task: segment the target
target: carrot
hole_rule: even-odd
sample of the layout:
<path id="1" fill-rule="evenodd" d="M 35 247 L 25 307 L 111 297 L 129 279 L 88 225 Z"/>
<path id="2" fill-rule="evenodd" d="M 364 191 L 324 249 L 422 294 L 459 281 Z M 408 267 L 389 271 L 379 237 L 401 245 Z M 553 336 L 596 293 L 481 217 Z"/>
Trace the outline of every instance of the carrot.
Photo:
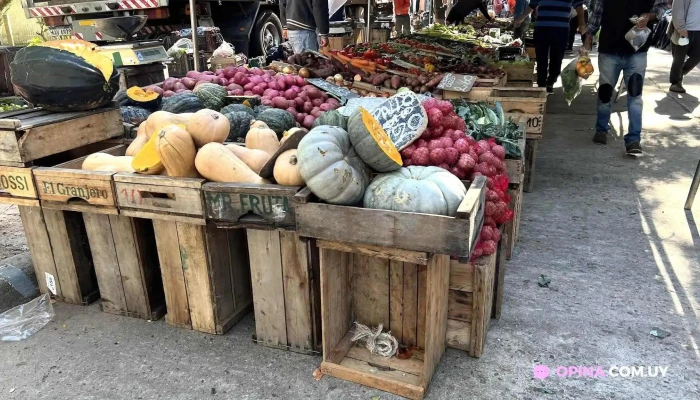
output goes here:
<path id="1" fill-rule="evenodd" d="M 353 58 L 351 62 L 355 65 L 357 66 L 361 65 L 366 66 L 370 65 L 370 61 L 365 59 L 357 58 Z"/>
<path id="2" fill-rule="evenodd" d="M 384 65 L 377 64 L 376 67 L 377 69 L 386 70 L 388 69 L 388 67 Z"/>
<path id="3" fill-rule="evenodd" d="M 350 63 L 351 61 L 351 59 L 339 53 L 337 53 L 336 56 L 337 59 L 345 63 Z"/>

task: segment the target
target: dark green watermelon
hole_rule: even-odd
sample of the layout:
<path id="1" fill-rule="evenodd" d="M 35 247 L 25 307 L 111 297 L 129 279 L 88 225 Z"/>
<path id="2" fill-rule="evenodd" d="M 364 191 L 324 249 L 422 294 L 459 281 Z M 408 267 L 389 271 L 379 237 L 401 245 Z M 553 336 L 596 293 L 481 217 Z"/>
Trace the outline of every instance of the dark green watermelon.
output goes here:
<path id="1" fill-rule="evenodd" d="M 10 66 L 11 80 L 18 94 L 29 102 L 48 110 L 59 111 L 77 111 L 94 109 L 106 105 L 111 102 L 119 86 L 118 70 L 113 67 L 111 77 L 107 81 L 101 70 L 73 52 L 57 48 L 38 45 L 22 48 L 16 54 Z"/>

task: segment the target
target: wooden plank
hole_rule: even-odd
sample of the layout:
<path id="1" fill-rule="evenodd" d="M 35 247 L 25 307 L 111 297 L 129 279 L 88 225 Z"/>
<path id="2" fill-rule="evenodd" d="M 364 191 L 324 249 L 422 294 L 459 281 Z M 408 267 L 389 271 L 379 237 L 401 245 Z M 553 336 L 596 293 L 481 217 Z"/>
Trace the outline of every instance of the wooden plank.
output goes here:
<path id="1" fill-rule="evenodd" d="M 156 185 L 141 184 L 127 183 L 129 184 L 115 182 L 115 188 L 117 195 L 117 200 L 120 208 L 125 208 L 141 210 L 149 210 L 157 213 L 168 214 L 196 217 L 204 217 L 204 212 L 200 189 L 185 188 Z"/>
<path id="2" fill-rule="evenodd" d="M 524 188 L 524 192 L 530 193 L 534 188 L 534 181 L 536 161 L 537 153 L 537 149 L 539 141 L 531 139 L 526 139 L 525 153 L 524 178 L 523 182 Z"/>
<path id="3" fill-rule="evenodd" d="M 246 231 L 242 229 L 227 229 L 226 232 L 228 240 L 228 253 L 230 265 L 230 276 L 231 284 L 234 293 L 235 309 L 239 310 L 252 304 L 253 300 L 251 282 L 251 272 L 249 260 Z"/>
<path id="4" fill-rule="evenodd" d="M 32 177 L 32 168 L 20 168 L 0 166 L 0 197 L 8 196 L 32 199 L 38 198 L 33 178 Z"/>
<path id="5" fill-rule="evenodd" d="M 236 303 L 234 297 L 233 282 L 231 278 L 231 272 L 230 255 L 228 247 L 229 243 L 227 231 L 208 225 L 205 232 L 206 242 L 206 253 L 208 257 L 210 268 L 211 282 L 217 325 L 223 317 L 224 318 L 232 314 L 236 311 L 235 307 Z"/>
<path id="6" fill-rule="evenodd" d="M 403 310 L 404 306 L 403 297 L 403 288 L 404 264 L 400 261 L 390 260 L 389 274 L 390 294 L 389 306 L 390 320 L 389 327 L 393 336 L 401 343 L 403 343 Z"/>
<path id="7" fill-rule="evenodd" d="M 127 307 L 117 253 L 113 236 L 113 227 L 111 226 L 109 216 L 91 213 L 84 213 L 82 214 L 90 246 L 91 252 L 100 292 L 102 310 L 109 313 L 120 314 L 127 311 Z"/>
<path id="8" fill-rule="evenodd" d="M 23 206 L 40 207 L 40 203 L 39 200 L 31 199 L 20 198 L 10 197 L 4 197 L 0 192 L 0 204 L 5 204 Z"/>
<path id="9" fill-rule="evenodd" d="M 17 137 L 17 132 L 13 131 L 0 131 L 0 164 L 5 165 L 14 165 L 18 167 L 24 166 L 24 161 L 22 157 Z"/>
<path id="10" fill-rule="evenodd" d="M 182 223 L 196 225 L 206 225 L 206 219 L 199 217 L 190 217 L 178 215 L 161 214 L 157 214 L 149 211 L 144 211 L 125 209 L 120 209 L 119 212 L 120 215 L 127 216 L 133 218 L 137 218 L 157 220 L 162 220 L 172 222 Z"/>
<path id="11" fill-rule="evenodd" d="M 207 255 L 204 228 L 197 225 L 177 223 L 177 229 L 180 246 L 180 255 L 184 272 L 192 329 L 209 333 L 218 333 L 214 308 L 211 283 L 209 274 L 210 268 Z"/>
<path id="12" fill-rule="evenodd" d="M 435 257 L 427 267 L 427 279 L 426 288 L 427 296 L 426 319 L 425 350 L 424 359 L 424 367 L 422 376 L 423 382 L 423 387 L 427 389 L 445 350 L 446 344 L 446 337 L 448 302 L 449 274 L 449 256 L 445 255 L 440 255 Z"/>
<path id="13" fill-rule="evenodd" d="M 424 394 L 424 390 L 420 385 L 421 383 L 419 379 L 414 379 L 412 375 L 396 371 L 380 371 L 372 372 L 375 368 L 366 363 L 349 358 L 345 358 L 340 365 L 327 362 L 322 362 L 321 367 L 321 372 L 327 375 L 361 384 L 414 400 L 419 400 L 423 398 Z"/>
<path id="14" fill-rule="evenodd" d="M 504 116 L 505 120 L 511 120 L 517 124 L 523 123 L 527 137 L 536 136 L 541 137 L 543 128 L 544 118 L 544 113 L 528 113 L 516 112 L 508 113 L 504 112 Z"/>
<path id="15" fill-rule="evenodd" d="M 508 233 L 505 233 L 501 227 L 501 240 L 498 244 L 496 260 L 493 294 L 491 317 L 495 319 L 500 319 L 502 309 L 504 290 L 504 279 L 506 271 L 506 246 L 508 239 Z"/>
<path id="16" fill-rule="evenodd" d="M 462 263 L 456 260 L 450 260 L 450 289 L 468 292 L 473 292 L 474 282 L 474 265 L 470 262 Z"/>
<path id="17" fill-rule="evenodd" d="M 56 202 L 66 204 L 74 202 L 96 206 L 104 206 L 117 207 L 111 179 L 113 173 L 109 172 L 87 171 L 80 171 L 65 169 L 57 170 L 42 167 L 33 169 L 38 190 L 39 198 L 44 201 Z"/>
<path id="18" fill-rule="evenodd" d="M 452 319 L 448 319 L 447 323 L 446 340 L 447 346 L 453 348 L 469 352 L 471 344 L 471 322 L 466 322 Z"/>
<path id="19" fill-rule="evenodd" d="M 483 350 L 485 346 L 486 336 L 491 314 L 493 295 L 493 286 L 495 270 L 496 253 L 488 256 L 484 257 L 484 261 L 476 264 L 475 267 L 473 309 L 471 327 L 471 343 L 469 353 L 471 357 L 479 357 L 483 354 Z"/>
<path id="20" fill-rule="evenodd" d="M 113 176 L 114 182 L 162 186 L 169 187 L 189 188 L 196 189 L 201 189 L 205 181 L 204 179 L 196 178 L 171 177 L 159 175 L 142 175 L 130 173 L 118 173 Z"/>
<path id="21" fill-rule="evenodd" d="M 353 305 L 354 317 L 357 322 L 366 325 L 372 329 L 381 325 L 386 328 L 390 327 L 389 311 L 389 260 L 365 255 L 358 255 L 353 257 L 354 262 L 353 283 Z"/>
<path id="22" fill-rule="evenodd" d="M 34 269 L 39 287 L 41 293 L 50 293 L 46 283 L 46 274 L 50 274 L 53 278 L 56 285 L 57 294 L 63 293 L 62 292 L 54 260 L 51 243 L 42 211 L 40 207 L 18 206 L 19 212 L 24 227 L 25 235 L 32 258 Z"/>
<path id="23" fill-rule="evenodd" d="M 403 281 L 404 285 L 403 296 L 404 303 L 403 316 L 403 340 L 402 344 L 406 346 L 417 346 L 417 328 L 418 296 L 417 292 L 418 288 L 418 265 L 414 264 L 404 263 L 404 274 Z"/>
<path id="24" fill-rule="evenodd" d="M 456 290 L 449 290 L 448 305 L 448 318 L 461 321 L 468 322 L 472 322 L 473 305 L 474 300 L 472 292 L 467 292 Z"/>
<path id="25" fill-rule="evenodd" d="M 294 211 L 291 207 L 292 197 L 299 191 L 300 187 L 293 187 L 277 185 L 236 184 L 231 183 L 208 183 L 203 186 L 205 207 L 207 218 L 222 221 L 238 222 L 239 220 L 243 221 L 247 215 L 255 215 L 275 226 L 295 226 L 295 216 Z"/>
<path id="26" fill-rule="evenodd" d="M 423 371 L 424 362 L 415 358 L 404 359 L 400 359 L 396 357 L 391 357 L 387 358 L 376 354 L 372 354 L 364 347 L 360 345 L 355 345 L 350 348 L 345 358 L 352 358 L 358 361 L 369 363 L 413 375 L 415 378 L 410 379 L 415 379 L 422 375 Z"/>
<path id="27" fill-rule="evenodd" d="M 308 350 L 314 350 L 312 332 L 309 268 L 309 261 L 306 242 L 301 241 L 295 232 L 279 231 L 281 248 L 283 281 L 284 285 L 284 299 L 287 333 L 287 345 L 293 349 Z"/>
<path id="28" fill-rule="evenodd" d="M 353 265 L 353 254 L 321 248 L 320 253 L 321 293 L 322 335 L 323 356 L 326 361 L 333 350 L 349 331 L 352 324 L 352 287 Z"/>
<path id="29" fill-rule="evenodd" d="M 274 345 L 287 345 L 287 331 L 285 313 L 284 284 L 283 283 L 280 236 L 279 231 L 266 231 L 249 229 L 247 231 L 255 316 L 256 334 L 259 343 Z"/>
<path id="30" fill-rule="evenodd" d="M 523 168 L 523 159 L 505 159 L 504 161 L 506 165 L 510 185 L 518 185 L 522 182 Z"/>
<path id="31" fill-rule="evenodd" d="M 188 328 L 192 329 L 187 293 L 183 268 L 183 263 L 180 252 L 180 246 L 178 234 L 177 223 L 168 221 L 153 220 L 154 231 L 161 270 L 164 291 L 167 310 L 166 318 L 166 322 L 171 325 Z"/>
<path id="32" fill-rule="evenodd" d="M 353 335 L 353 330 L 349 330 L 338 344 L 331 350 L 329 354 L 324 353 L 323 355 L 325 360 L 331 363 L 340 364 L 345 357 L 348 353 L 351 347 L 355 345 L 351 340 Z"/>
<path id="33" fill-rule="evenodd" d="M 421 264 L 418 268 L 417 307 L 417 326 L 416 335 L 417 347 L 425 349 L 425 342 L 426 330 L 433 329 L 434 327 L 426 327 L 427 287 L 427 266 Z"/>
<path id="34" fill-rule="evenodd" d="M 426 265 L 431 255 L 430 253 L 383 247 L 365 244 L 351 243 L 336 242 L 324 240 L 317 240 L 318 247 L 331 249 L 345 252 L 349 252 L 361 254 L 374 257 L 385 258 L 392 260 L 417 264 Z"/>

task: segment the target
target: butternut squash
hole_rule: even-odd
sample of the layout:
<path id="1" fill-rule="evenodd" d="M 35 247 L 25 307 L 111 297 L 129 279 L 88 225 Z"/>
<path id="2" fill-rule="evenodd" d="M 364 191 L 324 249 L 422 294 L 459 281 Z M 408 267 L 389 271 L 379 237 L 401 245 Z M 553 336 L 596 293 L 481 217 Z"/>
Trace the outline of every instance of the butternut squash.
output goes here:
<path id="1" fill-rule="evenodd" d="M 300 186 L 304 185 L 304 180 L 299 171 L 297 155 L 297 149 L 292 149 L 286 151 L 279 155 L 275 162 L 273 173 L 276 182 L 281 185 L 294 186 Z"/>
<path id="2" fill-rule="evenodd" d="M 247 148 L 252 149 L 262 150 L 266 152 L 271 156 L 279 149 L 280 143 L 275 132 L 268 128 L 253 128 L 246 133 L 245 144 Z"/>
<path id="3" fill-rule="evenodd" d="M 187 131 L 180 126 L 176 125 L 168 125 L 160 130 L 156 136 L 155 147 L 158 156 L 163 166 L 170 177 L 199 177 L 194 162 L 197 151 L 191 136 Z"/>
<path id="4" fill-rule="evenodd" d="M 127 149 L 125 153 L 126 156 L 133 156 L 145 145 L 148 140 L 148 136 L 146 134 L 146 126 L 147 124 L 145 120 L 139 126 L 137 130 L 136 136 Z"/>
<path id="5" fill-rule="evenodd" d="M 243 146 L 233 144 L 229 144 L 225 146 L 239 158 L 252 170 L 257 174 L 258 174 L 264 165 L 268 162 L 271 157 L 272 156 L 263 150 L 249 149 Z"/>
<path id="6" fill-rule="evenodd" d="M 158 175 L 164 171 L 164 167 L 162 163 L 159 155 L 156 149 L 157 135 L 152 135 L 145 144 L 134 156 L 131 164 L 134 170 L 139 174 Z M 174 126 L 173 124 L 168 126 Z"/>
<path id="7" fill-rule="evenodd" d="M 264 122 L 259 120 L 255 120 L 251 122 L 251 124 L 250 128 L 252 129 L 256 128 L 265 129 L 269 129 L 269 126 Z"/>
<path id="8" fill-rule="evenodd" d="M 96 153 L 90 155 L 83 161 L 82 168 L 84 170 L 116 172 L 135 172 L 131 165 L 133 157 L 129 156 L 116 156 L 106 153 Z"/>
<path id="9" fill-rule="evenodd" d="M 156 111 L 150 115 L 146 121 L 145 132 L 148 139 L 154 134 L 159 132 L 161 128 L 169 124 L 183 124 L 186 126 L 189 120 L 195 113 L 188 113 L 176 114 L 165 111 Z"/>
<path id="10" fill-rule="evenodd" d="M 199 150 L 195 159 L 195 165 L 200 174 L 207 179 L 216 182 L 233 182 L 261 184 L 269 182 L 258 175 L 231 151 L 222 144 L 216 143 L 208 143 Z"/>
<path id="11" fill-rule="evenodd" d="M 306 129 L 302 128 L 294 127 L 284 132 L 283 135 L 282 139 L 280 141 L 280 146 L 282 146 L 286 140 L 287 140 L 292 136 L 298 132 L 308 132 Z"/>
<path id="12" fill-rule="evenodd" d="M 208 143 L 213 142 L 223 143 L 227 139 L 230 129 L 230 124 L 228 119 L 222 114 L 216 111 L 208 109 L 203 109 L 194 113 L 187 123 L 186 128 L 187 132 L 191 135 L 196 147 L 199 148 Z"/>

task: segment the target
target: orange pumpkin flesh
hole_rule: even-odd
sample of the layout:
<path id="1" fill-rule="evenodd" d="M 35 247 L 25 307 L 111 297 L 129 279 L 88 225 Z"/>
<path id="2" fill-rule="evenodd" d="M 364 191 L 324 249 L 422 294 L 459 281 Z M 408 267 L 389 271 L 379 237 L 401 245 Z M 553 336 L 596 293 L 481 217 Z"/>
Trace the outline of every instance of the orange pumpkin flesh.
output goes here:
<path id="1" fill-rule="evenodd" d="M 364 124 L 370 134 L 387 156 L 388 156 L 399 165 L 403 165 L 401 156 L 394 144 L 379 122 L 365 109 L 361 108 L 360 110 L 363 124 Z"/>

